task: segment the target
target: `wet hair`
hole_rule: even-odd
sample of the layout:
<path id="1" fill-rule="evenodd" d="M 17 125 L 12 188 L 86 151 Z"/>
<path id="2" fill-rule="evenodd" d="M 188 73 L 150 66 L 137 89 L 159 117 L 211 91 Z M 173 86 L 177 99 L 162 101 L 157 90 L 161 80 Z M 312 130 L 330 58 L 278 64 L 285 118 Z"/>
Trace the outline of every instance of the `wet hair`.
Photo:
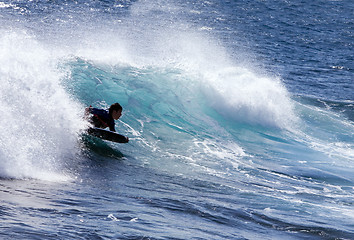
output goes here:
<path id="1" fill-rule="evenodd" d="M 109 114 L 112 115 L 113 111 L 122 111 L 122 107 L 119 103 L 115 103 L 111 105 L 109 109 Z"/>

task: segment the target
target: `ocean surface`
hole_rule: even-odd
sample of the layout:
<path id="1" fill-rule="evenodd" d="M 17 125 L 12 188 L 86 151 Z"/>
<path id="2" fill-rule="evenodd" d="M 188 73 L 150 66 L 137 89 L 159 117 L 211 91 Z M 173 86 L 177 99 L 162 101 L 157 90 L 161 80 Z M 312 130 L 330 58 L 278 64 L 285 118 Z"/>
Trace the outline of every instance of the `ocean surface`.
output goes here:
<path id="1" fill-rule="evenodd" d="M 173 0 L 0 0 L 0 239 L 287 239 L 354 239 L 354 2 L 350 0 L 199 0 L 193 1 Z M 84 108 L 90 105 L 105 108 L 116 102 L 123 106 L 123 115 L 116 123 L 116 131 L 131 138 L 126 145 L 107 142 L 85 134 L 88 123 L 83 120 Z"/>

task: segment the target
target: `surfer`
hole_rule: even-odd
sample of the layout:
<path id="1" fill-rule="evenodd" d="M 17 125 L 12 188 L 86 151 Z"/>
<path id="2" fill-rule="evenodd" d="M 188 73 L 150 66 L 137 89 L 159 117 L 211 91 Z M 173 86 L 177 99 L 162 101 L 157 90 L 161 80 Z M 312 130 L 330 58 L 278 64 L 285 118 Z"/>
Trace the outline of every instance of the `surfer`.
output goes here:
<path id="1" fill-rule="evenodd" d="M 121 117 L 122 113 L 122 108 L 119 103 L 115 103 L 110 106 L 108 110 L 95 108 L 91 106 L 85 109 L 85 117 L 93 126 L 87 129 L 87 133 L 94 136 L 102 139 L 119 143 L 125 143 L 129 142 L 129 138 L 123 135 L 116 133 L 115 128 L 115 120 L 117 120 Z M 104 130 L 105 128 L 109 128 L 110 131 Z"/>
<path id="2" fill-rule="evenodd" d="M 115 132 L 115 121 L 113 120 L 117 120 L 121 117 L 122 113 L 122 108 L 120 104 L 118 103 L 114 103 L 109 107 L 108 111 L 104 109 L 93 108 L 92 106 L 89 107 L 85 109 L 85 115 L 89 122 L 95 127 L 104 129 L 105 128 L 109 127 L 109 130 Z"/>

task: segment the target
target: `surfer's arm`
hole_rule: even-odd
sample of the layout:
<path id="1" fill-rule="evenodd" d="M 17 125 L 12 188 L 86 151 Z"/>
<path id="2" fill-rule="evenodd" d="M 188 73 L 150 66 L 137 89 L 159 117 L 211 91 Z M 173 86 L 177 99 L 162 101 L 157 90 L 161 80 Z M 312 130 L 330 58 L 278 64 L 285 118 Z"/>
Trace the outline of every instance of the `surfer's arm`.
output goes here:
<path id="1" fill-rule="evenodd" d="M 116 132 L 115 127 L 115 123 L 114 122 L 110 124 L 109 127 L 110 131 L 115 132 Z"/>

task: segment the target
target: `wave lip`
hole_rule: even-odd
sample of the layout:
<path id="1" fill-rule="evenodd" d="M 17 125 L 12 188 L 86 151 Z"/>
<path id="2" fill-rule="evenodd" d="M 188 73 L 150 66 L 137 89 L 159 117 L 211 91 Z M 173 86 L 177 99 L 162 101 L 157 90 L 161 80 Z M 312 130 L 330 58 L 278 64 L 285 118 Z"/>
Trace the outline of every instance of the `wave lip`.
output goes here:
<path id="1" fill-rule="evenodd" d="M 279 79 L 275 79 L 265 76 L 258 75 L 245 68 L 237 67 L 233 67 L 223 69 L 217 73 L 209 77 L 206 92 L 209 99 L 214 109 L 228 119 L 260 125 L 268 127 L 277 127 L 287 129 L 291 129 L 299 120 L 294 111 L 294 107 L 288 92 Z"/>

